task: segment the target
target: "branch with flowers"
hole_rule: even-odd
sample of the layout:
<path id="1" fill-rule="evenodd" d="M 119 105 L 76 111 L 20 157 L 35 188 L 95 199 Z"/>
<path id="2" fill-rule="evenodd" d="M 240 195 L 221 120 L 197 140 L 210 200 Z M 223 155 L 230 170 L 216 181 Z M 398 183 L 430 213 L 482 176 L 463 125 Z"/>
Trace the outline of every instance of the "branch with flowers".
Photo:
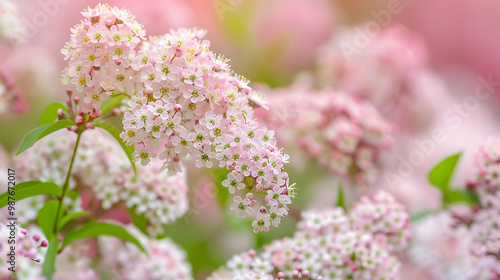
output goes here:
<path id="1" fill-rule="evenodd" d="M 186 187 L 175 189 L 162 185 L 161 179 L 182 178 L 183 162 L 191 157 L 198 168 L 217 165 L 228 170 L 228 175 L 223 184 L 234 197 L 235 203 L 231 207 L 240 218 L 249 215 L 257 216 L 252 225 L 254 232 L 267 231 L 271 225 L 278 227 L 282 218 L 288 214 L 288 206 L 295 195 L 294 187 L 289 182 L 288 174 L 282 170 L 289 159 L 277 145 L 274 132 L 259 124 L 254 116 L 254 107 L 267 107 L 259 95 L 249 87 L 249 81 L 241 76 L 233 74 L 226 58 L 211 51 L 209 41 L 203 39 L 206 31 L 197 29 L 178 29 L 164 35 L 147 37 L 143 27 L 128 10 L 100 4 L 81 13 L 84 19 L 71 30 L 71 38 L 61 51 L 69 65 L 63 71 L 62 82 L 70 86 L 66 105 L 55 103 L 47 107 L 42 116 L 40 126 L 26 135 L 16 153 L 21 157 L 36 154 L 38 149 L 55 149 L 63 147 L 58 169 L 65 168 L 60 179 L 42 180 L 41 172 L 26 172 L 31 180 L 16 185 L 17 200 L 28 199 L 43 195 L 45 204 L 38 212 L 37 222 L 49 243 L 43 266 L 43 275 L 49 279 L 55 274 L 55 258 L 75 242 L 102 235 L 109 235 L 134 244 L 145 253 L 148 248 L 120 224 L 101 222 L 99 212 L 85 211 L 71 211 L 69 206 L 82 194 L 79 185 L 94 186 L 93 203 L 100 203 L 97 208 L 106 210 L 117 205 L 125 205 L 140 230 L 151 236 L 162 236 L 161 225 L 173 221 L 185 212 L 185 204 L 172 216 L 169 208 L 161 207 L 164 198 L 165 205 L 174 204 L 179 200 L 165 200 L 175 194 L 185 195 Z M 117 157 L 122 159 L 119 170 L 115 172 L 115 163 L 101 160 L 102 154 L 113 153 L 102 141 L 89 142 L 97 130 L 107 132 L 123 150 Z M 123 130 L 107 122 L 108 118 L 122 117 Z M 143 179 L 147 167 L 136 167 L 135 162 L 156 169 Z M 105 178 L 111 178 L 107 190 L 98 187 Z M 106 169 L 107 175 L 95 178 L 96 169 Z M 128 193 L 119 199 L 112 195 L 111 190 Z M 1 207 L 5 206 L 7 193 L 0 196 Z M 33 168 L 51 168 L 50 160 L 48 165 Z M 103 166 L 91 166 L 98 163 Z"/>

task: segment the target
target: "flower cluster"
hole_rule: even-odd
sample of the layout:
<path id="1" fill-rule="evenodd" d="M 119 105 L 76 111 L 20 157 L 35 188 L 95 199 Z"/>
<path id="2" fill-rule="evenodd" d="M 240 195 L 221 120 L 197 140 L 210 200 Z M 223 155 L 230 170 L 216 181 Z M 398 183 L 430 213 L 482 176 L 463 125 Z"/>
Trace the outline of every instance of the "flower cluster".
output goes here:
<path id="1" fill-rule="evenodd" d="M 20 36 L 20 32 L 22 31 L 22 25 L 18 13 L 18 9 L 12 1 L 8 0 L 0 0 L 0 41 L 11 41 L 18 40 Z"/>
<path id="2" fill-rule="evenodd" d="M 397 203 L 392 196 L 385 192 L 379 192 L 372 198 L 365 196 L 361 198 L 350 212 L 351 226 L 358 230 L 372 234 L 380 234 L 384 235 L 386 245 L 390 251 L 400 251 L 406 247 L 410 238 L 409 223 L 409 217 L 403 205 Z"/>
<path id="3" fill-rule="evenodd" d="M 0 240 L 2 241 L 0 245 L 0 279 L 8 279 L 13 273 L 8 269 L 14 266 L 16 279 L 39 279 L 37 278 L 32 278 L 32 273 L 41 273 L 42 264 L 43 264 L 48 245 L 42 234 L 34 234 L 34 232 L 40 232 L 40 230 L 29 230 L 29 235 L 27 230 L 14 223 L 9 222 L 7 223 L 0 219 Z M 11 252 L 11 246 L 15 247 L 15 251 Z"/>
<path id="4" fill-rule="evenodd" d="M 123 241 L 115 237 L 99 236 L 96 242 L 87 239 L 81 240 L 66 247 L 56 261 L 56 272 L 54 276 L 54 280 L 63 280 L 67 279 L 84 280 L 113 279 L 142 279 L 161 280 L 165 279 L 186 280 L 191 280 L 191 266 L 187 261 L 185 252 L 169 239 L 151 240 L 132 227 L 126 228 L 137 237 L 149 253 L 149 257 L 132 244 Z M 40 280 L 46 278 L 41 276 L 41 264 L 39 268 L 32 265 L 17 273 L 18 279 L 25 280 Z"/>
<path id="5" fill-rule="evenodd" d="M 91 194 L 92 200 L 85 207 L 97 213 L 99 209 L 126 208 L 133 210 L 138 215 L 143 215 L 150 221 L 148 230 L 153 236 L 163 233 L 163 225 L 174 221 L 184 215 L 188 208 L 187 189 L 185 174 L 181 173 L 172 176 L 160 171 L 162 164 L 157 161 L 150 166 L 138 168 L 136 177 L 128 159 L 118 143 L 97 129 L 93 129 L 84 133 L 78 150 L 69 186 L 79 192 L 82 197 Z M 65 174 L 76 139 L 76 134 L 68 131 L 61 131 L 42 139 L 32 148 L 15 158 L 14 164 L 20 181 L 31 180 L 50 181 L 60 185 L 64 182 Z M 82 200 L 65 197 L 66 208 L 73 211 L 81 209 Z M 32 208 L 35 215 L 38 207 L 43 206 L 43 199 L 33 198 L 41 204 Z"/>
<path id="6" fill-rule="evenodd" d="M 491 196 L 487 199 L 494 204 L 495 207 L 483 209 L 476 214 L 470 231 L 471 235 L 471 246 L 470 251 L 472 259 L 473 267 L 471 270 L 469 279 L 500 279 L 500 193 L 495 197 Z"/>
<path id="7" fill-rule="evenodd" d="M 169 174 L 175 174 L 181 170 L 181 159 L 193 156 L 197 167 L 226 167 L 230 172 L 224 184 L 232 194 L 243 189 L 266 195 L 265 204 L 258 210 L 256 199 L 235 197 L 239 216 L 243 216 L 247 213 L 259 213 L 253 224 L 255 231 L 268 230 L 270 225 L 278 226 L 280 218 L 288 214 L 288 207 L 294 194 L 288 183 L 288 175 L 282 170 L 289 159 L 277 146 L 272 132 L 261 126 L 255 119 L 252 107 L 264 105 L 248 85 L 249 81 L 242 77 L 232 75 L 226 59 L 211 52 L 208 40 L 201 40 L 206 31 L 194 29 L 190 30 L 179 29 L 159 37 L 155 37 L 144 43 L 131 64 L 132 68 L 138 71 L 140 82 L 137 93 L 129 102 L 130 107 L 123 117 L 124 132 L 120 135 L 128 144 L 135 146 L 134 157 L 143 164 L 147 164 L 154 158 L 160 158 Z"/>
<path id="8" fill-rule="evenodd" d="M 269 101 L 273 104 L 270 111 L 259 111 L 256 116 L 272 129 L 276 130 L 276 138 L 291 151 L 296 150 L 302 151 L 307 155 L 311 155 L 321 165 L 327 168 L 342 178 L 351 178 L 360 185 L 369 185 L 377 176 L 377 169 L 380 165 L 378 159 L 380 153 L 391 148 L 394 141 L 391 134 L 392 127 L 382 119 L 376 110 L 370 103 L 330 89 L 315 91 L 303 86 L 298 86 L 276 91 L 269 96 Z"/>
<path id="9" fill-rule="evenodd" d="M 26 108 L 26 104 L 22 96 L 21 92 L 16 86 L 14 82 L 8 74 L 4 70 L 0 69 L 0 115 L 10 112 L 15 112 L 20 113 L 24 112 Z"/>
<path id="10" fill-rule="evenodd" d="M 359 28 L 347 28 L 337 33 L 330 43 L 320 49 L 318 60 L 318 82 L 323 86 L 331 86 L 335 89 L 362 97 L 370 101 L 379 109 L 381 113 L 395 121 L 406 129 L 419 128 L 424 127 L 431 119 L 432 112 L 428 112 L 432 106 L 431 97 L 427 92 L 432 92 L 433 101 L 448 93 L 440 81 L 427 68 L 426 61 L 427 53 L 423 40 L 401 25 L 393 24 L 382 30 L 372 37 L 362 36 L 363 32 Z"/>
<path id="11" fill-rule="evenodd" d="M 341 207 L 323 210 L 304 212 L 298 225 L 298 229 L 293 238 L 286 238 L 273 242 L 265 247 L 261 254 L 257 254 L 252 250 L 246 253 L 236 255 L 228 261 L 225 268 L 212 275 L 211 280 L 234 279 L 238 276 L 242 279 L 296 279 L 298 274 L 313 279 L 398 279 L 399 262 L 393 253 L 402 250 L 409 240 L 409 216 L 400 204 L 394 201 L 392 197 L 386 193 L 379 193 L 373 199 L 363 198 L 359 203 L 355 205 L 350 215 L 346 215 Z M 251 275 L 258 275 L 262 278 L 249 278 Z"/>
<path id="12" fill-rule="evenodd" d="M 477 174 L 467 185 L 468 190 L 475 192 L 479 198 L 479 204 L 473 206 L 472 210 L 464 215 L 455 215 L 459 222 L 470 227 L 470 236 L 471 240 L 470 251 L 472 266 L 469 272 L 468 279 L 496 279 L 500 278 L 500 178 L 500 137 L 497 136 L 488 138 L 485 144 L 481 146 L 476 155 L 475 165 Z"/>
<path id="13" fill-rule="evenodd" d="M 84 19 L 71 30 L 71 37 L 62 50 L 62 53 L 68 61 L 68 65 L 64 70 L 62 76 L 62 83 L 74 86 L 77 96 L 83 101 L 83 109 L 84 113 L 99 112 L 102 102 L 110 96 L 114 90 L 133 93 L 135 83 L 133 71 L 130 67 L 130 59 L 134 55 L 136 46 L 145 37 L 145 31 L 142 25 L 138 23 L 129 11 L 106 5 L 99 4 L 94 8 L 89 8 L 82 13 Z"/>
<path id="14" fill-rule="evenodd" d="M 476 155 L 475 161 L 475 165 L 477 172 L 477 176 L 472 181 L 468 182 L 468 189 L 478 192 L 483 198 L 489 194 L 500 193 L 500 137 L 489 137 L 484 145 L 482 145 Z"/>
<path id="15" fill-rule="evenodd" d="M 103 258 L 100 264 L 114 279 L 142 279 L 161 280 L 165 279 L 188 280 L 192 279 L 191 272 L 191 267 L 186 258 L 187 256 L 184 251 L 169 239 L 153 240 L 149 240 L 137 231 L 133 231 L 135 236 L 138 236 L 150 254 L 149 258 L 134 245 L 129 243 L 125 243 L 118 239 L 103 236 L 99 237 L 98 248 L 100 254 Z"/>

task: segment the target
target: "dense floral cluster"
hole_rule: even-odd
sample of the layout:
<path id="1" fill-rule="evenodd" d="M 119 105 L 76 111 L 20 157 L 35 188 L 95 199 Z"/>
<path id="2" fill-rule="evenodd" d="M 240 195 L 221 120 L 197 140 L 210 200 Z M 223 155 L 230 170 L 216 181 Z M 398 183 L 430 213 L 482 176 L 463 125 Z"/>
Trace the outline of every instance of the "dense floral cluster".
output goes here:
<path id="1" fill-rule="evenodd" d="M 480 205 L 473 209 L 471 217 L 459 217 L 464 223 L 470 226 L 471 244 L 470 252 L 473 266 L 470 272 L 470 279 L 496 279 L 500 278 L 500 137 L 490 137 L 483 146 L 481 146 L 476 156 L 476 164 L 477 176 L 467 184 L 468 189 L 477 193 L 480 201 Z"/>
<path id="2" fill-rule="evenodd" d="M 318 60 L 318 75 L 319 83 L 323 86 L 331 86 L 335 89 L 362 97 L 372 102 L 382 113 L 406 128 L 420 127 L 429 117 L 429 109 L 432 105 L 426 92 L 432 92 L 434 99 L 439 99 L 441 93 L 446 93 L 441 84 L 427 69 L 426 60 L 427 53 L 424 43 L 419 37 L 400 25 L 395 24 L 381 30 L 374 36 L 363 36 L 359 28 L 344 29 L 337 33 L 330 43 L 320 49 Z"/>
<path id="3" fill-rule="evenodd" d="M 409 240 L 409 216 L 404 210 L 402 206 L 386 193 L 380 192 L 372 199 L 364 197 L 359 203 L 354 206 L 350 215 L 346 215 L 341 207 L 317 211 L 304 212 L 302 220 L 298 223 L 298 229 L 293 238 L 287 238 L 273 242 L 267 246 L 261 254 L 257 254 L 252 250 L 246 253 L 236 255 L 227 262 L 226 268 L 212 275 L 212 280 L 231 279 L 239 275 L 241 279 L 292 279 L 299 271 L 306 272 L 308 278 L 316 279 L 320 276 L 324 279 L 398 279 L 399 262 L 393 253 L 402 250 Z M 251 275 L 258 275 L 262 278 L 247 278 Z"/>
<path id="4" fill-rule="evenodd" d="M 405 210 L 403 205 L 397 203 L 392 196 L 385 192 L 380 192 L 372 198 L 366 196 L 361 197 L 360 201 L 356 203 L 350 214 L 351 226 L 355 229 L 375 235 L 380 234 L 384 236 L 386 245 L 390 251 L 400 251 L 406 247 L 410 238 L 409 223 L 410 222 L 408 214 Z"/>
<path id="5" fill-rule="evenodd" d="M 471 227 L 471 246 L 470 251 L 472 259 L 473 267 L 471 270 L 469 279 L 485 279 L 492 280 L 500 278 L 500 194 L 496 197 L 491 196 L 489 199 L 491 202 L 495 203 L 495 207 L 483 209 L 476 214 L 474 218 L 474 222 Z"/>
<path id="6" fill-rule="evenodd" d="M 13 272 L 9 270 L 10 267 L 14 267 L 17 279 L 23 280 L 26 279 L 38 279 L 33 276 L 41 273 L 42 266 L 48 246 L 48 242 L 44 238 L 41 233 L 33 233 L 42 231 L 38 230 L 27 230 L 14 223 L 4 221 L 0 219 L 0 240 L 2 241 L 0 245 L 0 279 L 9 279 Z M 11 245 L 16 248 L 15 252 L 11 252 Z"/>
<path id="7" fill-rule="evenodd" d="M 150 225 L 148 231 L 153 235 L 163 233 L 162 225 L 172 222 L 182 216 L 188 210 L 187 189 L 185 174 L 181 173 L 169 177 L 165 172 L 160 172 L 161 164 L 156 161 L 150 166 L 138 168 L 136 177 L 129 161 L 117 142 L 98 130 L 94 129 L 83 133 L 70 181 L 70 189 L 76 189 L 80 194 L 91 193 L 96 201 L 86 206 L 90 210 L 117 208 L 126 207 L 147 218 Z M 32 148 L 17 157 L 14 162 L 18 178 L 23 181 L 32 180 L 49 181 L 61 185 L 64 181 L 68 165 L 76 139 L 76 134 L 68 131 L 61 131 L 41 140 Z M 75 211 L 81 210 L 81 200 L 66 197 L 66 208 Z M 42 203 L 31 209 L 35 215 Z M 43 203 L 43 198 L 31 198 Z"/>
<path id="8" fill-rule="evenodd" d="M 10 77 L 4 70 L 0 69 L 0 114 L 3 114 L 11 112 L 24 112 L 26 108 L 26 104 L 22 96 L 21 92 L 16 86 L 14 82 Z"/>
<path id="9" fill-rule="evenodd" d="M 142 25 L 138 23 L 133 15 L 126 10 L 99 4 L 94 8 L 89 8 L 82 13 L 84 19 L 71 30 L 71 38 L 62 50 L 69 65 L 64 70 L 62 76 L 62 83 L 74 86 L 76 94 L 83 102 L 83 109 L 84 113 L 99 112 L 102 102 L 110 96 L 115 89 L 124 92 L 133 93 L 135 84 L 133 71 L 130 67 L 130 59 L 134 55 L 136 46 L 145 37 L 145 31 Z"/>
<path id="10" fill-rule="evenodd" d="M 483 198 L 488 195 L 498 193 L 500 192 L 500 137 L 490 137 L 483 146 L 480 147 L 475 159 L 475 166 L 477 170 L 477 176 L 472 181 L 468 182 L 468 188 L 479 193 Z"/>
<path id="11" fill-rule="evenodd" d="M 134 245 L 129 243 L 125 243 L 119 239 L 106 237 L 99 237 L 98 245 L 100 254 L 104 259 L 99 264 L 115 279 L 143 279 L 162 280 L 166 279 L 187 280 L 192 279 L 191 272 L 191 267 L 186 258 L 186 253 L 179 247 L 169 239 L 154 240 L 150 240 L 136 231 L 134 235 L 139 237 L 143 244 L 145 244 L 150 255 L 149 257 L 142 252 Z"/>
<path id="12" fill-rule="evenodd" d="M 382 119 L 376 110 L 370 103 L 330 89 L 315 91 L 299 86 L 281 90 L 277 90 L 268 98 L 272 105 L 271 110 L 258 112 L 258 118 L 276 131 L 276 138 L 291 151 L 300 150 L 307 155 L 312 155 L 317 162 L 343 178 L 351 178 L 356 182 L 362 185 L 366 185 L 372 182 L 377 176 L 377 172 L 379 165 L 379 154 L 393 146 L 393 139 L 391 133 L 391 126 Z"/>
<path id="13" fill-rule="evenodd" d="M 152 158 L 159 157 L 170 174 L 175 174 L 181 170 L 181 159 L 191 156 L 196 160 L 196 166 L 211 168 L 214 164 L 227 168 L 230 172 L 224 184 L 232 194 L 245 189 L 266 195 L 265 204 L 260 210 L 256 207 L 257 201 L 252 198 L 235 197 L 236 207 L 238 216 L 242 216 L 246 213 L 260 212 L 253 225 L 256 232 L 262 230 L 267 231 L 270 225 L 277 226 L 281 217 L 287 215 L 288 210 L 287 206 L 294 195 L 288 183 L 288 175 L 282 170 L 288 159 L 276 145 L 273 132 L 259 126 L 253 115 L 253 106 L 260 104 L 258 95 L 252 92 L 245 78 L 232 76 L 227 60 L 209 51 L 209 42 L 201 39 L 206 31 L 194 29 L 190 30 L 181 29 L 144 43 L 131 66 L 138 71 L 143 88 L 130 101 L 130 109 L 125 113 L 123 138 L 127 143 L 135 146 L 135 158 L 143 164 L 148 164 Z"/>
<path id="14" fill-rule="evenodd" d="M 131 97 L 128 103 L 130 107 L 123 118 L 124 131 L 121 136 L 127 144 L 135 146 L 134 158 L 146 166 L 154 158 L 160 158 L 169 175 L 174 175 L 181 171 L 181 160 L 188 157 L 194 157 L 197 167 L 218 165 L 231 171 L 225 184 L 231 193 L 245 188 L 256 193 L 267 194 L 265 205 L 258 209 L 256 199 L 242 199 L 239 208 L 249 212 L 260 213 L 254 224 L 255 231 L 268 230 L 270 224 L 277 227 L 281 217 L 286 216 L 294 194 L 293 189 L 288 183 L 288 174 L 283 171 L 284 165 L 289 159 L 277 146 L 272 132 L 258 124 L 253 115 L 253 107 L 265 106 L 260 96 L 248 86 L 249 82 L 244 77 L 233 75 L 226 59 L 209 51 L 209 41 L 201 39 L 207 31 L 195 29 L 179 29 L 158 37 L 154 37 L 144 40 L 145 31 L 129 12 L 104 5 L 83 12 L 84 20 L 72 29 L 71 39 L 62 51 L 70 63 L 63 73 L 63 83 L 76 85 L 76 97 L 83 100 L 83 111 L 93 117 L 99 117 L 102 101 L 110 96 L 122 95 Z M 142 41 L 139 50 L 134 49 Z"/>
<path id="15" fill-rule="evenodd" d="M 18 40 L 22 27 L 17 8 L 13 2 L 9 0 L 0 0 L 0 41 L 9 41 Z"/>
<path id="16" fill-rule="evenodd" d="M 96 242 L 92 242 L 88 239 L 74 243 L 65 248 L 57 258 L 55 280 L 73 279 L 78 280 L 96 280 L 104 278 L 109 279 L 141 279 L 162 280 L 166 279 L 185 280 L 191 280 L 191 266 L 187 261 L 185 252 L 169 239 L 151 240 L 134 228 L 130 227 L 126 229 L 131 231 L 141 242 L 149 253 L 149 257 L 132 244 L 114 237 L 100 236 Z M 41 280 L 46 278 L 41 276 L 41 264 L 36 266 L 32 265 L 15 274 L 20 280 Z"/>

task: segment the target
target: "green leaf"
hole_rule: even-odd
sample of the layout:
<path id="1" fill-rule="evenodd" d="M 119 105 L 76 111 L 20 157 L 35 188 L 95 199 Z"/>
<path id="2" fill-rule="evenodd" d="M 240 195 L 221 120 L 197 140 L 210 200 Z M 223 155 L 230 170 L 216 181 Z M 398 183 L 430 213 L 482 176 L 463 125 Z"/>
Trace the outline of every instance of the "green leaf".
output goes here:
<path id="1" fill-rule="evenodd" d="M 460 189 L 455 189 L 453 190 L 448 190 L 444 195 L 443 201 L 447 204 L 465 203 L 469 205 L 475 203 L 479 204 L 479 199 L 478 195 L 474 192 L 469 191 Z"/>
<path id="2" fill-rule="evenodd" d="M 62 109 L 63 111 L 68 112 L 68 110 L 65 105 L 64 105 L 60 103 L 53 103 L 46 107 L 46 108 L 42 114 L 39 125 L 40 126 L 53 123 L 58 118 L 57 113 L 58 109 Z"/>
<path id="3" fill-rule="evenodd" d="M 75 190 L 70 190 L 72 191 L 68 191 L 66 194 L 66 196 L 72 199 L 73 200 L 77 199 L 79 195 L 79 193 Z"/>
<path id="4" fill-rule="evenodd" d="M 54 195 L 58 197 L 62 196 L 62 189 L 54 183 L 50 182 L 29 181 L 17 184 L 15 188 L 15 198 L 16 202 L 26 198 L 35 196 L 40 195 Z M 7 192 L 0 195 L 0 208 L 2 208 L 8 204 L 8 197 L 10 196 Z"/>
<path id="5" fill-rule="evenodd" d="M 57 255 L 59 242 L 59 239 L 55 235 L 50 239 L 49 240 L 49 245 L 45 258 L 42 271 L 42 275 L 46 277 L 47 280 L 51 280 L 53 275 L 55 271 L 55 263 Z"/>
<path id="6" fill-rule="evenodd" d="M 85 238 L 92 237 L 96 237 L 102 235 L 107 235 L 116 237 L 128 242 L 135 244 L 139 249 L 145 253 L 147 253 L 146 249 L 143 246 L 137 239 L 121 226 L 115 224 L 105 223 L 91 222 L 80 227 L 70 232 L 66 235 L 62 244 L 61 250 L 70 244 L 74 242 Z"/>
<path id="7" fill-rule="evenodd" d="M 86 211 L 81 211 L 83 212 L 77 212 L 68 214 L 60 219 L 59 225 L 58 226 L 58 230 L 62 229 L 66 224 L 77 218 L 88 215 L 90 213 Z"/>
<path id="8" fill-rule="evenodd" d="M 447 204 L 465 203 L 469 204 L 468 197 L 464 194 L 461 192 L 457 190 L 448 190 L 444 195 L 443 201 Z"/>
<path id="9" fill-rule="evenodd" d="M 54 224 L 58 206 L 60 201 L 56 200 L 52 200 L 47 202 L 46 202 L 43 207 L 39 210 L 37 218 L 37 222 L 40 227 L 43 231 L 46 237 L 50 240 L 53 236 Z M 59 217 L 63 216 L 62 215 L 62 210 L 59 214 Z"/>
<path id="10" fill-rule="evenodd" d="M 466 196 L 469 202 L 471 202 L 471 204 L 476 204 L 480 205 L 481 204 L 480 199 L 477 193 L 472 191 L 464 190 L 458 190 L 461 192 Z"/>
<path id="11" fill-rule="evenodd" d="M 135 174 L 137 174 L 135 163 L 134 164 L 133 157 L 134 147 L 132 146 L 127 146 L 123 141 L 120 136 L 120 132 L 118 129 L 111 125 L 106 123 L 98 123 L 93 126 L 98 127 L 105 130 L 113 136 L 118 142 L 122 148 L 125 152 L 128 158 L 132 165 Z"/>
<path id="12" fill-rule="evenodd" d="M 429 176 L 429 182 L 433 185 L 437 187 L 445 192 L 449 189 L 449 184 L 451 180 L 454 170 L 461 155 L 461 153 L 457 153 L 445 159 L 438 164 L 430 171 Z"/>
<path id="13" fill-rule="evenodd" d="M 347 211 L 344 198 L 344 194 L 343 189 L 341 185 L 339 185 L 337 199 L 336 205 L 337 207 L 341 207 L 345 210 L 343 211 Z"/>
<path id="14" fill-rule="evenodd" d="M 66 119 L 65 120 L 61 120 L 51 124 L 47 124 L 39 127 L 31 131 L 24 137 L 20 146 L 16 154 L 16 156 L 20 154 L 26 150 L 34 145 L 37 141 L 50 134 L 54 132 L 64 128 L 73 126 L 74 122 Z"/>
<path id="15" fill-rule="evenodd" d="M 107 112 L 115 107 L 122 99 L 126 97 L 125 95 L 117 95 L 119 96 L 109 98 L 102 103 L 101 110 L 101 115 L 103 115 Z"/>

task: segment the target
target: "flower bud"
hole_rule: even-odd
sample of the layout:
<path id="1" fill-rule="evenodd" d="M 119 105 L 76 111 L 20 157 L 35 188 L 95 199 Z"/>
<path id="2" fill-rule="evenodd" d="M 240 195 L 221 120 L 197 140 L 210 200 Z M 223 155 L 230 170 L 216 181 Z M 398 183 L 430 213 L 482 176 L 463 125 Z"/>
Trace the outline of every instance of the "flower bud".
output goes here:
<path id="1" fill-rule="evenodd" d="M 82 116 L 78 116 L 75 118 L 75 122 L 77 125 L 81 125 L 83 122 L 83 118 Z"/>
<path id="2" fill-rule="evenodd" d="M 43 247 L 47 247 L 48 246 L 48 242 L 45 240 L 44 239 L 41 243 L 42 248 Z"/>
<path id="3" fill-rule="evenodd" d="M 96 110 L 94 109 L 90 114 L 91 117 L 93 118 L 97 118 L 101 115 L 101 111 L 100 109 Z"/>
<path id="4" fill-rule="evenodd" d="M 58 119 L 62 119 L 64 115 L 64 112 L 60 107 L 57 111 L 57 113 Z"/>
<path id="5" fill-rule="evenodd" d="M 40 235 L 36 234 L 33 236 L 33 239 L 38 242 L 40 239 L 41 238 Z"/>
<path id="6" fill-rule="evenodd" d="M 114 116 L 118 116 L 120 114 L 120 110 L 118 108 L 114 108 L 112 111 L 112 113 Z"/>

